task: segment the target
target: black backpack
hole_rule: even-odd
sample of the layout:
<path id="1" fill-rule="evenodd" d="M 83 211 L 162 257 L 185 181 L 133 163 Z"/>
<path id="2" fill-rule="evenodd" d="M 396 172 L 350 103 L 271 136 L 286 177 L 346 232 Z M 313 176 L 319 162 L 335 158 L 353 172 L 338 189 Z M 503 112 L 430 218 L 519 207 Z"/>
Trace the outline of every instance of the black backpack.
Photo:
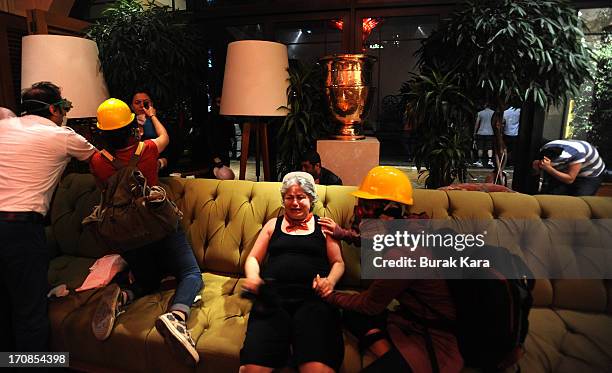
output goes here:
<path id="1" fill-rule="evenodd" d="M 510 273 L 502 273 L 493 268 L 463 268 L 462 279 L 446 280 L 456 309 L 456 321 L 449 320 L 444 316 L 413 293 L 415 299 L 438 318 L 434 320 L 425 320 L 411 313 L 407 317 L 417 321 L 424 327 L 424 335 L 434 373 L 439 371 L 428 329 L 439 329 L 451 332 L 456 336 L 460 351 L 467 367 L 478 368 L 485 372 L 501 371 L 517 363 L 524 353 L 523 344 L 528 332 L 528 315 L 533 303 L 532 291 L 535 283 L 531 272 L 522 259 L 503 248 L 487 245 L 477 248 L 467 249 L 461 253 L 473 259 L 503 258 L 510 265 L 505 269 Z"/>
<path id="2" fill-rule="evenodd" d="M 140 142 L 135 152 L 126 166 L 103 149 L 100 154 L 110 161 L 117 172 L 107 179 L 102 192 L 100 204 L 95 207 L 91 215 L 85 218 L 82 223 L 94 230 L 96 235 L 101 238 L 113 251 L 121 252 L 137 248 L 161 240 L 177 229 L 182 213 L 175 204 L 166 195 L 166 191 L 160 186 L 149 187 L 145 177 L 137 167 L 137 163 L 144 148 L 144 143 Z"/>

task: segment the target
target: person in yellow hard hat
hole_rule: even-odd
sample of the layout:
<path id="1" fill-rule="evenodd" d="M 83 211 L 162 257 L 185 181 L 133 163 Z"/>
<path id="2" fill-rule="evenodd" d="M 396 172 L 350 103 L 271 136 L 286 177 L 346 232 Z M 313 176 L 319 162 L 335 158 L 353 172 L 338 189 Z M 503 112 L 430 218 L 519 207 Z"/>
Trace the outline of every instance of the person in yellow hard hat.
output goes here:
<path id="1" fill-rule="evenodd" d="M 132 271 L 135 282 L 123 290 L 115 282 L 104 289 L 93 317 L 91 326 L 94 336 L 99 340 L 106 340 L 112 332 L 116 317 L 121 313 L 121 309 L 135 299 L 158 290 L 162 278 L 169 273 L 177 279 L 178 286 L 168 311 L 160 316 L 155 323 L 156 328 L 172 348 L 172 352 L 188 365 L 195 365 L 199 360 L 199 356 L 186 325 L 192 303 L 202 287 L 201 272 L 184 232 L 179 225 L 176 231 L 157 242 L 121 253 Z M 138 149 L 140 153 L 136 166 L 142 172 L 150 186 L 158 185 L 157 162 L 159 154 L 168 145 L 169 139 L 165 129 L 157 119 L 153 107 L 146 109 L 158 134 L 156 138 L 140 142 L 135 117 L 126 103 L 114 98 L 102 102 L 97 111 L 98 127 L 101 131 L 108 148 L 95 154 L 90 161 L 90 168 L 98 183 L 103 186 L 110 177 L 117 171 L 114 166 L 117 162 L 127 165 Z"/>
<path id="2" fill-rule="evenodd" d="M 445 280 L 382 279 L 374 281 L 364 292 L 351 294 L 334 291 L 323 299 L 328 302 L 344 309 L 344 325 L 359 341 L 361 351 L 369 350 L 376 356 L 376 360 L 364 368 L 361 372 L 382 372 L 393 371 L 427 373 L 434 371 L 436 364 L 440 373 L 453 373 L 462 371 L 463 363 L 456 338 L 451 332 L 440 330 L 430 330 L 430 349 L 422 332 L 422 325 L 418 324 L 412 316 L 422 319 L 438 319 L 440 314 L 449 320 L 455 320 L 456 311 Z M 350 229 L 342 229 L 331 218 L 320 218 L 319 222 L 326 233 L 330 233 L 335 238 L 360 246 L 360 227 L 363 219 L 379 219 L 383 220 L 404 219 L 429 219 L 425 213 L 416 214 L 409 211 L 414 202 L 412 185 L 409 179 L 401 170 L 387 166 L 378 166 L 369 171 L 357 191 L 352 193 L 358 200 L 354 214 L 354 220 Z M 394 298 L 399 302 L 400 306 L 396 312 L 388 312 L 387 307 Z M 394 249 L 390 248 L 387 253 L 388 257 L 394 258 Z M 415 293 L 419 300 L 415 300 Z"/>

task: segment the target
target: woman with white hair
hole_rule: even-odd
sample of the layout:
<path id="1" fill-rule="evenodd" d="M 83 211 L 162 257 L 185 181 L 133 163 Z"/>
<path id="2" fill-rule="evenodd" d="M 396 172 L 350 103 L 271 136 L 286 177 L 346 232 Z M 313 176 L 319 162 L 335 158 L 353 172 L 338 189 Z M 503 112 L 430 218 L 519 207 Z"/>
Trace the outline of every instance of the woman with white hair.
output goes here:
<path id="1" fill-rule="evenodd" d="M 342 362 L 344 350 L 339 311 L 321 299 L 331 293 L 345 270 L 338 241 L 323 233 L 318 223 L 319 217 L 312 214 L 314 204 L 317 200 L 314 179 L 309 173 L 293 172 L 284 176 L 281 193 L 285 216 L 269 220 L 262 229 L 245 263 L 246 278 L 242 288 L 246 291 L 261 295 L 265 292 L 265 299 L 258 297 L 253 304 L 243 347 L 240 354 L 241 364 L 240 372 L 270 372 L 274 369 L 290 365 L 296 366 L 300 372 L 329 372 L 338 371 Z M 260 267 L 267 255 L 268 259 L 260 272 Z M 290 346 L 292 353 L 289 359 Z"/>

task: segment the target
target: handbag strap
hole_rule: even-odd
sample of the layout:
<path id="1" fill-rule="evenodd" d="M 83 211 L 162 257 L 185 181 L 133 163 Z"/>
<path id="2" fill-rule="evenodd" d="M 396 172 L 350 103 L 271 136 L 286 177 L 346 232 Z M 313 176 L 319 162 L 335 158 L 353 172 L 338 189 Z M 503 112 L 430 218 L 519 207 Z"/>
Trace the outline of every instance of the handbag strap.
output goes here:
<path id="1" fill-rule="evenodd" d="M 100 150 L 100 154 L 110 162 L 115 170 L 118 170 L 122 168 L 126 167 L 126 164 L 114 156 L 109 152 L 105 149 Z M 131 157 L 127 165 L 128 166 L 135 167 L 137 164 L 143 151 L 145 146 L 144 142 L 139 142 L 137 147 L 134 153 Z"/>

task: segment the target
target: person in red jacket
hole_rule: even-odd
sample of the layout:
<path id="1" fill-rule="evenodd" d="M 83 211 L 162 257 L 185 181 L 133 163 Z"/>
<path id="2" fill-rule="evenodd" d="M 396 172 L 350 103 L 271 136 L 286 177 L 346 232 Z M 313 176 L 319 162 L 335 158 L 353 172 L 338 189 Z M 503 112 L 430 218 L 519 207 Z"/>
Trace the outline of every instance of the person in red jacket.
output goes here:
<path id="1" fill-rule="evenodd" d="M 359 339 L 361 351 L 369 350 L 376 356 L 376 360 L 364 368 L 363 372 L 404 372 L 427 373 L 438 371 L 442 373 L 451 373 L 460 372 L 463 367 L 463 362 L 455 336 L 451 332 L 429 328 L 425 334 L 423 325 L 416 320 L 437 320 L 442 313 L 448 320 L 455 320 L 455 307 L 445 280 L 389 279 L 374 280 L 364 292 L 350 294 L 335 291 L 323 299 L 328 302 L 344 309 L 344 325 Z M 412 187 L 409 179 L 403 172 L 393 167 L 379 166 L 369 171 L 357 191 L 352 194 L 358 198 L 352 229 L 342 229 L 331 218 L 320 218 L 319 222 L 325 232 L 331 234 L 333 238 L 360 245 L 360 226 L 363 219 L 378 219 L 382 220 L 403 219 L 427 219 L 427 214 L 408 214 L 408 207 L 413 204 Z M 394 298 L 401 305 L 395 312 L 388 312 L 387 307 Z M 436 313 L 421 303 L 426 302 Z"/>
<path id="2" fill-rule="evenodd" d="M 188 365 L 195 365 L 199 360 L 199 356 L 190 333 L 186 326 L 192 303 L 202 287 L 201 272 L 191 247 L 187 240 L 184 232 L 180 227 L 158 242 L 123 252 L 122 256 L 128 264 L 135 280 L 128 288 L 122 289 L 114 283 L 105 288 L 92 320 L 92 330 L 95 337 L 100 340 L 106 340 L 111 334 L 115 320 L 120 314 L 122 309 L 135 299 L 158 290 L 162 279 L 167 274 L 173 275 L 177 280 L 177 288 L 168 311 L 157 318 L 155 326 L 175 355 Z M 91 171 L 99 185 L 104 186 L 106 182 L 116 171 L 110 159 L 117 158 L 126 165 L 136 152 L 140 151 L 137 166 L 147 180 L 147 184 L 151 186 L 158 185 L 158 158 L 169 142 L 168 134 L 156 115 L 155 109 L 151 106 L 144 111 L 154 126 L 157 137 L 140 143 L 134 115 L 123 101 L 112 98 L 102 103 L 97 110 L 98 124 L 108 149 L 93 155 L 90 162 Z"/>

